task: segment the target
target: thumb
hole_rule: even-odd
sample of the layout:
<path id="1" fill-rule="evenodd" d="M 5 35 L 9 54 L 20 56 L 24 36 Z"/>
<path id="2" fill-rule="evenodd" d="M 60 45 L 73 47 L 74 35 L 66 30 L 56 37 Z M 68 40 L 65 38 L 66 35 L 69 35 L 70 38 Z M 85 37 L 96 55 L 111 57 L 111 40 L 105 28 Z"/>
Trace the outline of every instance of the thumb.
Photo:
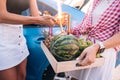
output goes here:
<path id="1" fill-rule="evenodd" d="M 83 60 L 85 58 L 86 54 L 86 52 L 84 50 L 78 58 L 79 60 Z"/>

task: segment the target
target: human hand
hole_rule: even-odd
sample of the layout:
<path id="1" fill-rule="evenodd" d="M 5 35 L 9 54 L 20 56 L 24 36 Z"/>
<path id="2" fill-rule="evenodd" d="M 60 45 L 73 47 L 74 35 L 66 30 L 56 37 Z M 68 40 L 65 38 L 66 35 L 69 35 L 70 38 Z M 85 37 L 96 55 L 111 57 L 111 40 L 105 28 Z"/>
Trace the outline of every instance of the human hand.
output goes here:
<path id="1" fill-rule="evenodd" d="M 55 15 L 56 20 L 56 24 L 59 25 L 60 25 L 60 19 L 63 26 L 65 26 L 68 22 L 68 13 L 64 12 L 62 12 L 62 17 L 59 17 L 57 13 L 57 15 Z"/>
<path id="2" fill-rule="evenodd" d="M 38 19 L 37 24 L 43 25 L 47 25 L 45 26 L 51 27 L 55 26 L 55 22 L 56 22 L 54 17 L 49 15 L 44 15 L 46 16 L 38 16 L 37 19 Z"/>
<path id="3" fill-rule="evenodd" d="M 98 44 L 94 44 L 91 46 L 86 48 L 77 59 L 81 61 L 80 64 L 82 66 L 86 66 L 91 64 L 95 62 L 97 51 L 98 53 L 99 45 Z"/>

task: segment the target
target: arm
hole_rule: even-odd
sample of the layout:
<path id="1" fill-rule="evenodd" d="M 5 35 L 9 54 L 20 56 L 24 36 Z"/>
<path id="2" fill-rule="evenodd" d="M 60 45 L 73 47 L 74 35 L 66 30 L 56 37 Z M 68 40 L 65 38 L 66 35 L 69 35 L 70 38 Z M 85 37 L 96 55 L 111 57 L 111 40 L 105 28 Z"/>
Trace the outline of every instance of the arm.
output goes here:
<path id="1" fill-rule="evenodd" d="M 114 35 L 114 36 L 107 40 L 102 43 L 104 44 L 106 49 L 113 47 L 115 47 L 119 45 L 120 45 L 120 32 Z"/>
<path id="2" fill-rule="evenodd" d="M 35 17 L 23 16 L 11 13 L 8 12 L 6 8 L 6 0 L 1 0 L 0 5 L 0 23 L 6 23 L 10 24 L 8 23 L 13 24 L 26 24 L 35 23 L 37 20 Z"/>
<path id="3" fill-rule="evenodd" d="M 80 61 L 81 59 L 82 61 L 80 64 L 84 66 L 87 65 L 88 65 L 94 62 L 96 57 L 96 53 L 98 52 L 99 48 L 99 44 L 95 43 L 97 44 L 94 44 L 91 46 L 85 49 L 79 57 Z M 103 43 L 106 49 L 118 46 L 119 44 L 120 46 L 120 32 L 116 34 L 110 38 L 104 41 Z"/>
<path id="4" fill-rule="evenodd" d="M 39 10 L 37 5 L 37 1 L 35 0 L 30 0 L 30 10 L 31 16 L 39 16 Z"/>
<path id="5" fill-rule="evenodd" d="M 34 17 L 26 16 L 18 15 L 13 13 L 9 13 L 6 8 L 6 0 L 1 0 L 0 5 L 0 23 L 16 24 L 38 24 L 50 26 L 54 26 L 54 18 L 50 16 L 40 17 L 42 16 Z"/>

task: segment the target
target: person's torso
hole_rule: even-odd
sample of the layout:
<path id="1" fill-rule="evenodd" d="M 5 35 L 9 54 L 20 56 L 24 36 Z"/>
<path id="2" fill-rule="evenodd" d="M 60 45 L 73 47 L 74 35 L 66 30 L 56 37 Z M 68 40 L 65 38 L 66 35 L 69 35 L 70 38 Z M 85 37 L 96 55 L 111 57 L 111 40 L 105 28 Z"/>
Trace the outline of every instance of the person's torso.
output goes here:
<path id="1" fill-rule="evenodd" d="M 7 3 L 6 4 L 8 12 L 14 13 L 17 14 L 21 14 L 21 12 L 29 8 L 29 0 L 7 0 Z"/>

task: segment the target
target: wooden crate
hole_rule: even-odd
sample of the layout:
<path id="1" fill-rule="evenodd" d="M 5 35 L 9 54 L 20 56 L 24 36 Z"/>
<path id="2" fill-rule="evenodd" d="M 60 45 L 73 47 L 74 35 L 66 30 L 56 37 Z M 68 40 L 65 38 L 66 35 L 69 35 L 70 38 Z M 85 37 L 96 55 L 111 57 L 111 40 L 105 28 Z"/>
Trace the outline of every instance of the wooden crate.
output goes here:
<path id="1" fill-rule="evenodd" d="M 51 65 L 55 72 L 55 73 L 66 72 L 74 70 L 78 70 L 83 69 L 94 67 L 102 66 L 104 63 L 104 58 L 97 58 L 95 62 L 90 65 L 86 66 L 77 66 L 76 63 L 77 65 L 79 61 L 77 60 L 66 61 L 58 62 L 51 53 L 48 49 L 44 44 L 42 41 L 41 45 L 41 49 L 42 48 L 45 54 Z"/>

